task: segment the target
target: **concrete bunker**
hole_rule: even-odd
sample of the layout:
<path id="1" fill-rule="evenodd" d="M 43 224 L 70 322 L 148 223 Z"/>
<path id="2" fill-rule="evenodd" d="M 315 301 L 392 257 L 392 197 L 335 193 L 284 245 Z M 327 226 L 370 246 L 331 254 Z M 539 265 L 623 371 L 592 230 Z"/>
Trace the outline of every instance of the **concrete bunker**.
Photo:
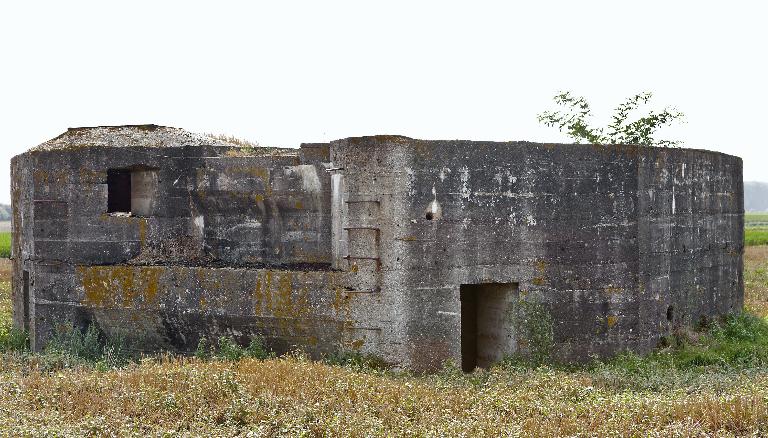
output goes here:
<path id="1" fill-rule="evenodd" d="M 373 136 L 305 144 L 298 148 L 249 148 L 170 127 L 139 125 L 72 129 L 12 159 L 14 324 L 29 330 L 33 349 L 41 350 L 59 325 L 96 325 L 105 336 L 122 336 L 133 350 L 192 352 L 200 339 L 228 336 L 243 344 L 257 336 L 278 353 L 299 347 L 316 357 L 342 350 L 374 355 L 397 367 L 434 371 L 450 359 L 466 370 L 489 366 L 507 355 L 542 355 L 556 360 L 578 361 L 626 350 L 647 353 L 672 329 L 741 310 L 743 302 L 743 209 L 742 164 L 740 158 L 708 151 L 617 145 L 560 145 L 520 142 L 426 141 L 397 136 Z"/>

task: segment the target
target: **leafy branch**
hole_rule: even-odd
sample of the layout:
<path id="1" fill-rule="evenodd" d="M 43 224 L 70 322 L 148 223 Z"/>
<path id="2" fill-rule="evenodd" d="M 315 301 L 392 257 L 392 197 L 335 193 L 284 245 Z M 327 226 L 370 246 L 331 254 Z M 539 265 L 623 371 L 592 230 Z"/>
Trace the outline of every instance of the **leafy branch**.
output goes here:
<path id="1" fill-rule="evenodd" d="M 591 108 L 584 97 L 574 96 L 568 91 L 559 94 L 554 97 L 555 103 L 565 109 L 556 111 L 546 111 L 538 115 L 538 121 L 549 127 L 556 127 L 578 143 L 584 141 L 594 144 L 634 144 L 652 146 L 674 147 L 682 145 L 680 141 L 662 140 L 653 139 L 655 132 L 661 127 L 670 124 L 675 121 L 682 121 L 684 114 L 671 107 L 666 107 L 660 112 L 651 111 L 646 115 L 630 122 L 630 115 L 637 110 L 640 105 L 648 104 L 653 94 L 649 92 L 643 92 L 629 98 L 615 108 L 612 120 L 607 129 L 590 126 L 588 120 L 591 116 Z"/>

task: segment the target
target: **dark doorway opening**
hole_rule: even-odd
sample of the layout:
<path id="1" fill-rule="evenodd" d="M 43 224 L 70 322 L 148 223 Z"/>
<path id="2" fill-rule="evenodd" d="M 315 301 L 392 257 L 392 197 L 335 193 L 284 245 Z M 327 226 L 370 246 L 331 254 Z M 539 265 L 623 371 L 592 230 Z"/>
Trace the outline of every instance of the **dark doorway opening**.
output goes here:
<path id="1" fill-rule="evenodd" d="M 460 285 L 461 316 L 461 361 L 462 371 L 471 372 L 477 367 L 486 368 L 502 359 L 505 354 L 509 353 L 513 350 L 512 339 L 513 331 L 512 311 L 512 300 L 517 289 L 517 283 L 490 283 L 482 284 Z"/>
<path id="2" fill-rule="evenodd" d="M 26 269 L 23 272 L 23 292 L 22 301 L 23 323 L 23 327 L 25 331 L 29 331 L 30 307 L 29 299 L 30 291 L 30 282 L 29 273 Z"/>
<path id="3" fill-rule="evenodd" d="M 113 213 L 120 212 L 127 213 L 131 212 L 131 171 L 123 169 L 109 169 L 107 173 L 108 191 L 108 212 Z"/>

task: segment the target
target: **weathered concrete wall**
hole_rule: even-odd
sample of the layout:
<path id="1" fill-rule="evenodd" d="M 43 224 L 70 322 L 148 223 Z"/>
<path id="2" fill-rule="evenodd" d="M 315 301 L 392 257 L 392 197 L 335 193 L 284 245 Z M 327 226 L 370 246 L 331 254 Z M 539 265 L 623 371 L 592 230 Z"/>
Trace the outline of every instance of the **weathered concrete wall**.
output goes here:
<path id="1" fill-rule="evenodd" d="M 739 311 L 743 306 L 742 254 L 743 250 L 743 189 L 741 160 L 735 157 L 703 151 L 683 150 L 653 150 L 648 150 L 640 159 L 639 168 L 638 234 L 640 275 L 639 280 L 641 291 L 655 300 L 657 306 L 654 311 L 662 333 L 679 326 L 702 324 L 714 316 Z"/>
<path id="2" fill-rule="evenodd" d="M 136 266 L 122 265 L 100 266 L 74 266 L 64 264 L 56 266 L 36 266 L 35 279 L 37 287 L 35 325 L 39 327 L 61 325 L 84 328 L 93 322 L 110 336 L 118 335 L 125 339 L 129 348 L 145 351 L 167 350 L 185 352 L 194 351 L 201 337 L 206 336 L 210 341 L 226 335 L 245 345 L 255 336 L 261 336 L 270 347 L 283 352 L 298 346 L 313 354 L 333 352 L 346 343 L 353 342 L 356 325 L 353 305 L 364 305 L 350 299 L 342 287 L 343 273 L 327 271 L 298 271 L 240 268 L 219 268 L 172 266 Z M 44 341 L 39 333 L 37 343 Z"/>
<path id="3" fill-rule="evenodd" d="M 639 147 L 415 140 L 392 136 L 352 138 L 325 144 L 306 144 L 299 150 L 248 148 L 211 142 L 166 128 L 122 127 L 72 131 L 12 161 L 14 217 L 14 323 L 30 329 L 34 348 L 41 348 L 57 324 L 98 325 L 106 334 L 122 334 L 135 349 L 192 351 L 200 338 L 229 335 L 242 342 L 258 334 L 279 352 L 299 345 L 315 355 L 348 348 L 374 354 L 397 366 L 431 371 L 450 358 L 460 364 L 472 350 L 478 356 L 463 363 L 484 365 L 508 354 L 526 354 L 564 360 L 581 360 L 622 350 L 647 351 L 674 328 L 741 309 L 742 301 L 743 208 L 740 158 L 704 151 Z M 108 169 L 132 169 L 132 214 L 108 213 Z M 29 298 L 24 300 L 24 271 L 29 273 Z M 466 344 L 471 329 L 474 345 Z"/>
<path id="4" fill-rule="evenodd" d="M 30 156 L 33 176 L 33 210 L 35 226 L 34 245 L 36 259 L 59 260 L 75 263 L 120 263 L 137 258 L 144 262 L 181 263 L 185 264 L 207 262 L 228 265 L 288 265 L 300 263 L 330 263 L 330 232 L 322 225 L 330 221 L 328 176 L 321 166 L 300 164 L 297 156 L 226 156 L 227 150 L 209 148 L 159 150 L 126 148 L 86 148 L 76 153 L 66 150 L 32 152 Z M 141 169 L 156 167 L 156 194 L 150 210 L 131 217 L 106 214 L 107 185 L 106 169 Z"/>
<path id="5" fill-rule="evenodd" d="M 308 163 L 301 163 L 298 150 L 248 149 L 231 146 L 139 147 L 117 144 L 112 147 L 96 147 L 81 139 L 58 148 L 39 148 L 15 158 L 12 165 L 14 202 L 14 254 L 15 258 L 14 315 L 16 325 L 30 328 L 33 346 L 38 349 L 50 335 L 55 314 L 50 309 L 61 309 L 61 316 L 73 314 L 67 307 L 78 308 L 79 315 L 96 315 L 88 309 L 100 309 L 99 303 L 84 298 L 82 278 L 72 274 L 84 266 L 122 265 L 177 266 L 238 267 L 253 276 L 256 268 L 316 270 L 330 270 L 330 195 L 329 176 L 318 158 L 328 154 L 327 148 L 309 147 L 314 154 Z M 107 173 L 108 169 L 129 169 L 133 171 L 133 215 L 109 214 L 107 210 Z M 31 291 L 28 322 L 24 322 L 23 273 L 29 272 Z M 106 321 L 101 317 L 104 329 L 123 327 L 128 319 Z M 222 288 L 221 297 L 243 294 L 245 290 L 239 283 L 235 289 Z M 311 286 L 312 293 L 324 293 L 332 283 L 325 282 Z M 114 294 L 128 293 L 120 283 L 112 283 Z M 154 326 L 146 326 L 146 334 L 159 333 Z M 243 308 L 230 316 L 245 315 L 248 311 Z M 179 302 L 190 303 L 180 292 Z M 169 285 L 160 280 L 161 290 Z M 315 296 L 316 303 L 326 302 Z M 251 316 L 259 314 L 251 308 Z"/>
<path id="6" fill-rule="evenodd" d="M 741 159 L 717 153 L 671 149 L 451 141 L 420 141 L 400 137 L 382 136 L 349 139 L 331 143 L 333 165 L 342 169 L 346 197 L 375 200 L 366 208 L 348 211 L 348 223 L 369 222 L 373 213 L 378 242 L 373 236 L 355 237 L 363 232 L 348 232 L 350 252 L 378 256 L 380 293 L 397 321 L 392 338 L 404 341 L 396 354 L 405 366 L 430 370 L 448 358 L 461 361 L 461 314 L 459 291 L 461 284 L 518 283 L 520 297 L 506 309 L 515 329 L 516 352 L 526 354 L 549 352 L 556 359 L 583 360 L 594 354 L 607 355 L 625 349 L 646 352 L 671 328 L 666 319 L 668 304 L 675 302 L 678 321 L 690 321 L 702 315 L 714 316 L 739 309 L 743 293 L 740 277 L 742 245 Z M 696 241 L 684 256 L 665 248 L 683 240 Z M 687 165 L 690 172 L 676 180 L 668 167 Z M 691 200 L 679 198 L 673 214 L 672 199 L 664 196 L 674 188 Z M 673 224 L 674 234 L 658 234 L 666 225 Z M 647 201 L 648 189 L 660 191 L 652 201 Z M 375 270 L 370 265 L 357 270 Z M 664 275 L 669 283 L 659 283 Z"/>

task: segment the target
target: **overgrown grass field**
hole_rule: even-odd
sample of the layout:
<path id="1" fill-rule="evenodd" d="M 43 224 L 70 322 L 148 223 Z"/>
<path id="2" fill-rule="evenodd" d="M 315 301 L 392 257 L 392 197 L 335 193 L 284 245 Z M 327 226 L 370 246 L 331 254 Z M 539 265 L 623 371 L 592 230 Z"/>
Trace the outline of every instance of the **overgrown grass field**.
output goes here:
<path id="1" fill-rule="evenodd" d="M 629 355 L 580 367 L 537 366 L 510 361 L 490 370 L 465 374 L 449 363 L 441 373 L 424 377 L 378 369 L 360 357 L 337 358 L 323 362 L 311 362 L 299 353 L 270 359 L 258 345 L 244 349 L 225 342 L 215 347 L 201 345 L 196 358 L 148 357 L 138 362 L 125 362 L 116 346 L 100 345 L 94 333 L 64 339 L 47 353 L 34 355 L 24 351 L 24 338 L 10 331 L 9 262 L 0 262 L 0 435 L 55 436 L 452 436 L 768 436 L 768 262 L 768 246 L 754 246 L 745 251 L 746 314 L 668 339 L 668 346 L 645 358 Z"/>

